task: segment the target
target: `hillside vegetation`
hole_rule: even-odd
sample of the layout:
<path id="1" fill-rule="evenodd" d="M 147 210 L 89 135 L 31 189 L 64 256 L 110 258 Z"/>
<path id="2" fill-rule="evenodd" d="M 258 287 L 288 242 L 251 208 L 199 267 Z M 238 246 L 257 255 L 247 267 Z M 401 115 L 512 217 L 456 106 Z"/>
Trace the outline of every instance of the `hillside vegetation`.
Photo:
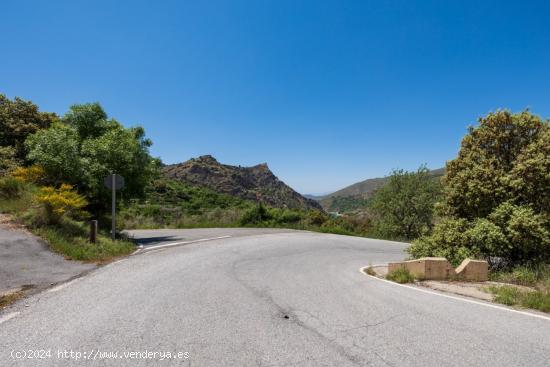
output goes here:
<path id="1" fill-rule="evenodd" d="M 478 125 L 469 129 L 456 158 L 448 162 L 445 169 L 430 171 L 422 166 L 414 173 L 395 169 L 388 177 L 364 181 L 332 194 L 327 210 L 345 213 L 339 216 L 327 214 L 316 201 L 303 197 L 277 178 L 265 164 L 252 167 L 240 167 L 221 164 L 209 155 L 166 167 L 149 153 L 150 141 L 141 127 L 126 127 L 108 116 L 98 103 L 74 105 L 63 116 L 42 112 L 31 102 L 17 98 L 11 100 L 0 94 L 0 212 L 12 214 L 14 218 L 48 241 L 53 249 L 75 259 L 103 261 L 132 251 L 132 245 L 123 239 L 108 240 L 110 192 L 103 187 L 103 178 L 113 172 L 124 175 L 127 184 L 118 196 L 121 228 L 253 226 L 295 228 L 343 234 L 412 241 L 410 256 L 445 256 L 455 265 L 467 257 L 487 259 L 498 276 L 511 280 L 536 277 L 535 285 L 546 299 L 550 258 L 550 124 L 528 111 L 517 113 L 498 111 L 481 118 Z M 100 239 L 98 244 L 87 243 L 87 222 L 90 218 L 100 221 Z"/>
<path id="2" fill-rule="evenodd" d="M 512 265 L 550 263 L 550 125 L 528 111 L 515 114 L 505 111 L 498 111 L 480 119 L 478 127 L 471 127 L 462 142 L 458 157 L 447 163 L 443 199 L 440 204 L 439 211 L 442 218 L 434 228 L 433 233 L 419 238 L 410 249 L 412 256 L 445 256 L 456 265 L 466 257 L 487 259 L 491 264 Z"/>
<path id="3" fill-rule="evenodd" d="M 103 178 L 112 172 L 121 173 L 126 179 L 127 184 L 123 191 L 125 198 L 142 197 L 152 178 L 158 176 L 159 161 L 150 156 L 148 151 L 151 141 L 145 138 L 145 131 L 140 127 L 126 128 L 116 120 L 109 118 L 98 103 L 71 106 L 64 116 L 41 112 L 36 105 L 18 98 L 12 100 L 0 95 L 0 205 L 0 212 L 10 214 L 19 222 L 48 241 L 51 248 L 72 259 L 102 261 L 131 252 L 134 248 L 131 242 L 122 239 L 113 241 L 109 239 L 105 226 L 101 225 L 98 242 L 94 244 L 88 243 L 88 218 L 98 218 L 102 224 L 108 221 L 106 214 L 110 199 L 109 192 L 103 186 Z"/>
<path id="4" fill-rule="evenodd" d="M 301 209 L 321 209 L 320 205 L 315 201 L 302 196 L 276 177 L 265 163 L 250 167 L 233 166 L 219 163 L 213 156 L 205 155 L 182 163 L 165 166 L 163 170 L 164 176 L 191 185 L 206 187 L 217 192 L 235 196 L 246 200 L 261 201 L 267 205 L 280 208 Z"/>
<path id="5" fill-rule="evenodd" d="M 373 196 L 374 192 L 385 185 L 390 180 L 390 176 L 368 179 L 351 185 L 327 195 L 315 198 L 322 206 L 326 211 L 346 213 L 359 209 L 364 209 L 367 205 L 368 199 Z M 445 168 L 442 168 L 429 171 L 429 174 L 436 180 L 442 177 L 445 172 Z"/>
<path id="6" fill-rule="evenodd" d="M 361 228 L 361 223 L 345 218 L 335 218 L 318 209 L 300 209 L 278 208 L 269 206 L 260 201 L 245 200 L 240 198 L 215 191 L 205 187 L 195 186 L 165 177 L 159 177 L 149 186 L 144 199 L 133 199 L 124 203 L 120 213 L 121 225 L 126 229 L 141 228 L 180 228 L 215 227 L 273 227 L 301 229 L 351 235 L 366 235 L 365 228 Z"/>

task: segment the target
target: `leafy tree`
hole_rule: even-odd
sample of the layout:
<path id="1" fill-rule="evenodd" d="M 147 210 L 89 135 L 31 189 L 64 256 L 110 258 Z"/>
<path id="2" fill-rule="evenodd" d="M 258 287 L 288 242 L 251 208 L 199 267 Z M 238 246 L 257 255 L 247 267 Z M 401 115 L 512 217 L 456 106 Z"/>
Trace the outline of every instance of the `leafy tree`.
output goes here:
<path id="1" fill-rule="evenodd" d="M 105 133 L 111 123 L 107 120 L 108 116 L 107 115 L 99 103 L 95 102 L 96 103 L 81 104 L 77 104 L 70 106 L 69 110 L 62 118 L 63 122 L 75 128 L 79 135 L 81 141 L 88 138 L 95 138 L 100 136 Z"/>
<path id="2" fill-rule="evenodd" d="M 511 264 L 546 262 L 550 261 L 550 127 L 548 122 L 527 111 L 515 114 L 508 111 L 498 111 L 480 119 L 477 127 L 470 127 L 463 141 L 457 158 L 447 163 L 446 182 L 442 212 L 448 217 L 434 229 L 433 235 L 420 238 L 409 250 L 413 256 L 448 255 L 452 261 L 460 261 L 466 257 L 482 257 L 491 261 L 498 257 Z"/>
<path id="3" fill-rule="evenodd" d="M 525 148 L 515 159 L 514 166 L 510 172 L 509 182 L 512 189 L 513 198 L 516 203 L 530 206 L 537 212 L 544 212 L 548 214 L 550 211 L 550 129 L 546 123 L 546 128 L 529 144 Z"/>
<path id="4" fill-rule="evenodd" d="M 157 173 L 157 162 L 151 158 L 148 152 L 148 148 L 152 144 L 150 140 L 144 138 L 144 130 L 140 127 L 127 129 L 118 123 L 110 128 L 102 135 L 84 140 L 82 144 L 81 154 L 86 165 L 89 178 L 89 183 L 93 196 L 99 196 L 104 191 L 103 180 L 111 171 L 121 174 L 125 179 L 125 193 L 132 197 L 143 195 L 146 186 Z"/>
<path id="5" fill-rule="evenodd" d="M 86 195 L 92 206 L 99 209 L 105 206 L 107 191 L 103 186 L 103 178 L 113 171 L 125 177 L 126 185 L 123 192 L 127 198 L 142 196 L 146 185 L 158 174 L 159 162 L 148 154 L 151 141 L 145 138 L 145 133 L 142 127 L 126 128 L 114 119 L 107 120 L 107 116 L 98 103 L 93 104 L 77 105 L 71 106 L 70 111 L 62 118 L 62 122 L 53 124 L 49 129 L 41 130 L 30 136 L 26 143 L 29 150 L 28 158 L 44 168 L 54 184 L 65 182 L 77 186 L 79 190 Z"/>
<path id="6" fill-rule="evenodd" d="M 88 177 L 84 168 L 84 163 L 79 150 L 79 136 L 75 129 L 68 125 L 59 122 L 53 124 L 50 128 L 41 130 L 30 136 L 25 143 L 29 151 L 27 158 L 44 168 L 47 174 L 50 178 L 53 184 L 58 184 L 62 182 L 66 182 L 79 185 L 82 189 L 88 185 Z"/>
<path id="7" fill-rule="evenodd" d="M 0 148 L 11 147 L 15 150 L 12 153 L 2 150 L 2 160 L 7 159 L 12 159 L 16 162 L 21 163 L 25 161 L 26 155 L 26 151 L 24 143 L 27 137 L 39 130 L 49 127 L 53 122 L 57 120 L 57 116 L 53 113 L 40 112 L 37 106 L 30 101 L 26 101 L 18 97 L 13 100 L 11 100 L 4 95 L 0 94 Z"/>
<path id="8" fill-rule="evenodd" d="M 415 172 L 408 172 L 401 170 L 393 171 L 387 183 L 375 192 L 369 203 L 369 208 L 374 216 L 374 230 L 377 235 L 388 238 L 413 239 L 430 231 L 433 222 L 434 206 L 439 197 L 440 189 L 440 182 L 430 174 L 430 171 L 423 165 Z"/>
<path id="9" fill-rule="evenodd" d="M 548 195 L 548 169 L 549 165 L 548 144 L 548 123 L 527 111 L 516 114 L 506 111 L 498 111 L 480 119 L 478 128 L 470 127 L 467 134 L 463 139 L 457 158 L 447 163 L 445 197 L 447 214 L 470 219 L 488 216 L 500 203 L 510 200 L 516 201 L 519 196 L 524 196 L 522 201 L 529 206 L 539 199 L 535 195 L 542 190 Z M 533 177 L 523 177 L 529 172 Z M 543 185 L 542 189 L 534 189 Z"/>

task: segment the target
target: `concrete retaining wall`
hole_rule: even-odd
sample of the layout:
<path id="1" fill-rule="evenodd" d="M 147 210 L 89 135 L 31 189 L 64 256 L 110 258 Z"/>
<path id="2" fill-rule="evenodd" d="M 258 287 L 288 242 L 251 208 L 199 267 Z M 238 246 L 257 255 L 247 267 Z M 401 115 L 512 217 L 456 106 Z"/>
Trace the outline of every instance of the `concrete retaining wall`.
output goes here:
<path id="1" fill-rule="evenodd" d="M 459 280 L 474 281 L 484 281 L 488 280 L 488 262 L 484 261 L 465 259 L 457 269 L 456 267 L 456 274 Z"/>
<path id="2" fill-rule="evenodd" d="M 418 279 L 429 280 L 443 280 L 456 279 L 472 281 L 486 281 L 488 278 L 488 265 L 486 261 L 473 260 L 467 259 L 455 270 L 446 258 L 428 257 L 420 259 L 388 264 L 388 272 L 391 272 L 401 267 L 405 268 Z"/>

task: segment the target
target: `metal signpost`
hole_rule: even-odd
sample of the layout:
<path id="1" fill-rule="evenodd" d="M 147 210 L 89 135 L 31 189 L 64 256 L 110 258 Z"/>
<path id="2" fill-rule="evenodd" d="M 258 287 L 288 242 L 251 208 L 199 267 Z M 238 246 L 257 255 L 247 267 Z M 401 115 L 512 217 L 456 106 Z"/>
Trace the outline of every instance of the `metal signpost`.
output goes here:
<path id="1" fill-rule="evenodd" d="M 122 176 L 113 173 L 104 178 L 104 183 L 105 187 L 112 190 L 112 232 L 111 230 L 112 239 L 115 240 L 116 232 L 116 222 L 115 218 L 116 210 L 116 190 L 121 190 L 124 186 L 124 179 Z"/>

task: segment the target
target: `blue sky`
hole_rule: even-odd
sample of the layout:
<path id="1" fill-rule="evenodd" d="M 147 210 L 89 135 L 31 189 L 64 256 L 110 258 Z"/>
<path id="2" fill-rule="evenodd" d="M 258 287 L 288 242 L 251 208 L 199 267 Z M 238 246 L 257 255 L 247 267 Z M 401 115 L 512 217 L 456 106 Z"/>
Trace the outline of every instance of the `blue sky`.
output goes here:
<path id="1" fill-rule="evenodd" d="M 4 36 L 0 53 L 0 93 L 32 100 L 43 109 L 63 114 L 70 104 L 100 101 L 108 113 L 126 125 L 142 124 L 155 143 L 151 151 L 169 164 L 210 153 L 224 163 L 246 165 L 267 162 L 276 175 L 302 193 L 320 193 L 332 191 L 362 179 L 385 175 L 393 168 L 416 169 L 422 162 L 435 169 L 454 157 L 468 125 L 475 124 L 478 117 L 501 107 L 517 111 L 527 107 L 546 118 L 550 115 L 550 1 L 318 1 L 20 1 L 4 0 L 0 17 L 0 32 Z"/>

